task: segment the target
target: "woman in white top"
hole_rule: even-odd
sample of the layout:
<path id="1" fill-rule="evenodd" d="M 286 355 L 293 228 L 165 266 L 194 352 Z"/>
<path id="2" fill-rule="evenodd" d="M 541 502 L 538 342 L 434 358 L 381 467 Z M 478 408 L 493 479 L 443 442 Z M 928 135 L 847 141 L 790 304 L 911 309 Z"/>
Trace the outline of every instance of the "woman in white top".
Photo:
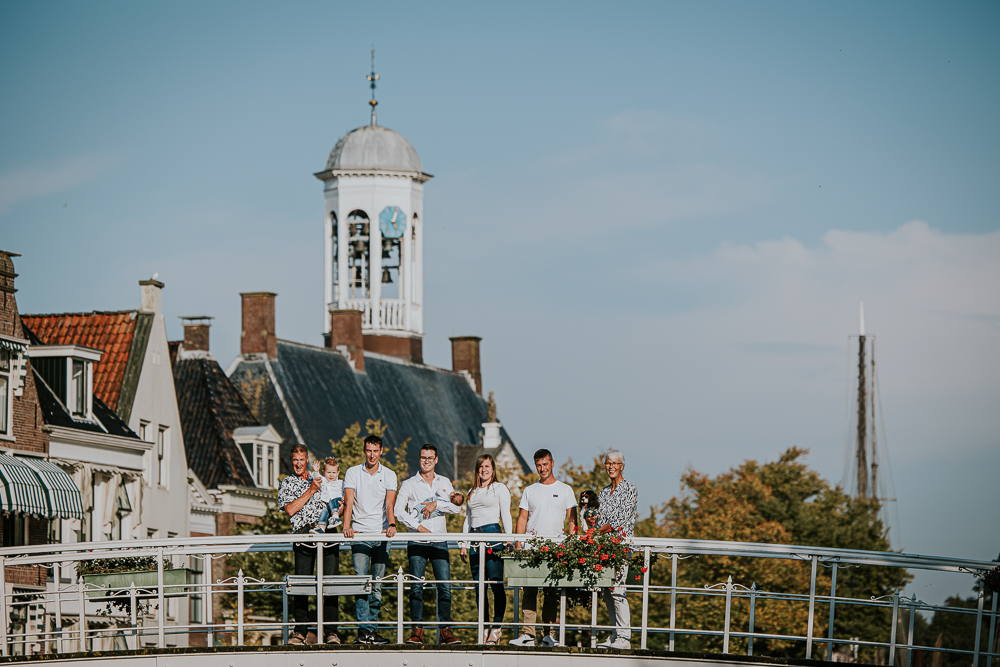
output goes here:
<path id="1" fill-rule="evenodd" d="M 496 462 L 490 454 L 484 454 L 478 458 L 475 466 L 474 485 L 468 496 L 466 515 L 463 527 L 463 533 L 502 533 L 511 534 L 513 527 L 510 509 L 510 492 L 506 486 L 496 480 Z M 500 554 L 505 546 L 503 542 L 482 545 L 488 549 L 485 558 L 485 580 L 493 591 L 494 611 L 492 622 L 486 629 L 483 639 L 484 644 L 496 644 L 502 638 L 502 628 L 492 626 L 502 624 L 506 608 L 506 596 L 503 583 L 504 569 Z M 480 560 L 477 543 L 469 560 L 473 579 L 479 581 Z M 468 549 L 462 545 L 460 553 L 463 562 L 467 561 Z M 484 618 L 489 618 L 488 594 L 484 602 Z M 477 603 L 479 589 L 477 585 L 476 589 Z"/>

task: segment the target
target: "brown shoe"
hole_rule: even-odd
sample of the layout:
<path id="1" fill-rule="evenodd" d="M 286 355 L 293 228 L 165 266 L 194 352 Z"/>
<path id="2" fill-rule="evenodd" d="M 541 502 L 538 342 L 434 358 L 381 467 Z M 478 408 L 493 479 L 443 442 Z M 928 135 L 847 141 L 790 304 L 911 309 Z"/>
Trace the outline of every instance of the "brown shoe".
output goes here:
<path id="1" fill-rule="evenodd" d="M 440 633 L 441 639 L 440 644 L 456 644 L 463 643 L 461 639 L 454 635 L 449 627 L 443 627 Z"/>
<path id="2" fill-rule="evenodd" d="M 415 627 L 411 635 L 406 641 L 406 643 L 423 644 L 423 627 Z"/>

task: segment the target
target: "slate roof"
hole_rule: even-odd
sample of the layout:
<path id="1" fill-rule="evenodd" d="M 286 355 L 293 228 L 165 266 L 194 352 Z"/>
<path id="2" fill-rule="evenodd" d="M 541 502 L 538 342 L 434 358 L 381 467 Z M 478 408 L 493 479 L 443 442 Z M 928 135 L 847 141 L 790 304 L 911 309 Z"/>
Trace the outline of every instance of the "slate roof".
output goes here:
<path id="1" fill-rule="evenodd" d="M 390 449 L 410 437 L 407 459 L 411 473 L 418 470 L 419 444 L 431 443 L 439 447 L 439 472 L 455 475 L 454 445 L 479 443 L 481 426 L 486 420 L 486 401 L 475 393 L 464 376 L 450 371 L 406 362 L 365 351 L 365 373 L 355 373 L 344 356 L 333 350 L 290 342 L 278 339 L 276 360 L 241 359 L 230 377 L 259 420 L 273 426 L 282 436 L 282 472 L 286 471 L 291 447 L 301 439 L 316 457 L 329 456 L 331 441 L 339 440 L 351 425 L 381 418 L 388 428 L 383 440 Z M 501 429 L 502 440 L 512 440 L 505 430 Z"/>
<path id="2" fill-rule="evenodd" d="M 100 425 L 89 421 L 74 419 L 69 412 L 37 372 L 33 370 L 40 407 L 42 411 L 44 423 L 48 426 L 58 426 L 80 430 L 129 437 L 138 439 L 138 435 L 133 432 L 126 423 L 97 396 L 93 396 L 93 412 Z"/>
<path id="3" fill-rule="evenodd" d="M 240 427 L 261 425 L 211 354 L 186 352 L 179 345 L 176 353 L 173 344 L 171 348 L 173 363 L 174 382 L 188 465 L 205 487 L 210 489 L 225 485 L 256 487 L 251 473 L 233 437 L 233 431 Z"/>
<path id="4" fill-rule="evenodd" d="M 21 320 L 25 327 L 35 339 L 45 345 L 62 345 L 73 344 L 102 350 L 104 354 L 94 370 L 94 393 L 107 406 L 126 418 L 131 409 L 153 320 L 153 314 L 131 310 L 127 311 L 32 315 L 22 315 Z"/>

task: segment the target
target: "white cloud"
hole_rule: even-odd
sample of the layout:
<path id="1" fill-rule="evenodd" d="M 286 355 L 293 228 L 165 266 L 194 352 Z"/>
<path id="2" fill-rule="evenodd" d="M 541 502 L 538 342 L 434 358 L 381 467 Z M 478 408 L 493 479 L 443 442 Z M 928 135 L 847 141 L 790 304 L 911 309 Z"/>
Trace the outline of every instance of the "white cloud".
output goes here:
<path id="1" fill-rule="evenodd" d="M 63 158 L 56 162 L 41 166 L 23 167 L 8 170 L 0 174 L 0 215 L 7 213 L 17 205 L 35 198 L 68 189 L 98 178 L 120 162 L 120 158 L 104 155 L 82 155 Z"/>

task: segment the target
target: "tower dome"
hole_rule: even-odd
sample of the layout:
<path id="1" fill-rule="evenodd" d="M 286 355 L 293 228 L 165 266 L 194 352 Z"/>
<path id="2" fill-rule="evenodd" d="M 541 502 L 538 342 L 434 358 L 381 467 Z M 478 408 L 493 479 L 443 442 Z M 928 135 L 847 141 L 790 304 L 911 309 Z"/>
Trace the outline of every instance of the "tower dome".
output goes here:
<path id="1" fill-rule="evenodd" d="M 361 127 L 350 132 L 339 140 L 329 155 L 326 165 L 326 170 L 339 170 L 366 169 L 423 173 L 422 166 L 418 154 L 408 140 L 398 133 L 387 128 L 375 125 Z"/>

